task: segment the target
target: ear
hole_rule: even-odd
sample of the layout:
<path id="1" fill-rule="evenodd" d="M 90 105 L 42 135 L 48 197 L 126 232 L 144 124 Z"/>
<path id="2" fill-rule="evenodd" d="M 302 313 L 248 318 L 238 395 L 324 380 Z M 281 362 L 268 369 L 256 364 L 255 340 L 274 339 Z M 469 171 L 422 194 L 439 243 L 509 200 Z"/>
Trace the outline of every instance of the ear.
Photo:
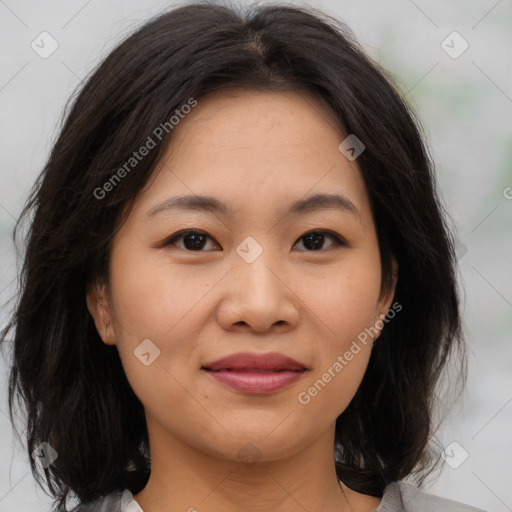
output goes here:
<path id="1" fill-rule="evenodd" d="M 105 344 L 110 345 L 115 345 L 115 333 L 112 322 L 113 318 L 111 312 L 106 291 L 106 285 L 101 281 L 95 281 L 88 289 L 86 293 L 86 301 L 88 310 L 93 318 L 97 332 Z"/>
<path id="2" fill-rule="evenodd" d="M 375 339 L 379 337 L 383 328 L 384 324 L 383 320 L 387 312 L 391 306 L 392 301 L 394 297 L 397 282 L 398 278 L 398 264 L 396 260 L 395 256 L 392 256 L 392 279 L 391 286 L 387 289 L 381 289 L 381 292 L 378 304 L 377 313 L 375 320 L 375 328 L 379 331 Z"/>

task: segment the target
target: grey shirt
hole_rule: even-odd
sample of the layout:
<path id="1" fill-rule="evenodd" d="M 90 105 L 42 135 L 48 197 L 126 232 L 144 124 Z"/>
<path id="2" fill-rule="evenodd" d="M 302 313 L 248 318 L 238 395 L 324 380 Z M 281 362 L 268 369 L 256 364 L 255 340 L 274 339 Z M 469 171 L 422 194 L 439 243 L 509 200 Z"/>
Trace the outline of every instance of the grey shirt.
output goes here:
<path id="1" fill-rule="evenodd" d="M 401 482 L 396 482 L 388 485 L 385 489 L 381 502 L 375 512 L 486 512 L 480 509 L 444 498 L 437 497 L 419 489 L 410 484 Z M 87 504 L 81 504 L 74 508 L 71 512 L 144 512 L 128 489 L 113 492 L 104 497 Z"/>

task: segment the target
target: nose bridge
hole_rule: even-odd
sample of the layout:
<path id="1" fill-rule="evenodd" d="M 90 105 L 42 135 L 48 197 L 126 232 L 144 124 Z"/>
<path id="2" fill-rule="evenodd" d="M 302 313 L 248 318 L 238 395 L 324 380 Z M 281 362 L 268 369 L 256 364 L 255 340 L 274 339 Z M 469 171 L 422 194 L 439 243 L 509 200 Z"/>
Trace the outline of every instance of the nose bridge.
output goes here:
<path id="1" fill-rule="evenodd" d="M 254 330 L 263 332 L 275 324 L 280 325 L 286 323 L 289 328 L 297 323 L 299 315 L 293 294 L 286 284 L 286 278 L 281 276 L 284 269 L 277 247 L 265 247 L 261 236 L 262 244 L 252 237 L 248 237 L 237 246 L 233 259 L 233 267 L 228 287 L 219 311 L 219 322 L 229 329 L 242 323 L 249 325 Z"/>
<path id="2" fill-rule="evenodd" d="M 235 267 L 234 271 L 237 281 L 243 285 L 239 288 L 244 292 L 251 291 L 255 299 L 264 299 L 269 303 L 278 292 L 278 288 L 282 285 L 275 275 L 280 272 L 279 256 L 276 249 L 265 243 L 262 236 L 259 243 L 254 237 L 249 236 L 240 243 L 236 248 Z"/>

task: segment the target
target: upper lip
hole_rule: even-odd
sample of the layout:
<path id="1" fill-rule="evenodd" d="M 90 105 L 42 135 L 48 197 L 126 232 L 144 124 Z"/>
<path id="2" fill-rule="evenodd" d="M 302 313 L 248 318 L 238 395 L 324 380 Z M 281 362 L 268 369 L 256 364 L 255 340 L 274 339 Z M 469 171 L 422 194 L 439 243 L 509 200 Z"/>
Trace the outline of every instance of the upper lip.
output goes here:
<path id="1" fill-rule="evenodd" d="M 234 370 L 238 371 L 245 370 L 261 370 L 276 371 L 280 370 L 299 371 L 307 369 L 306 366 L 287 356 L 276 352 L 272 352 L 263 354 L 259 353 L 242 352 L 233 354 L 214 361 L 203 364 L 202 368 L 215 371 L 222 370 Z"/>

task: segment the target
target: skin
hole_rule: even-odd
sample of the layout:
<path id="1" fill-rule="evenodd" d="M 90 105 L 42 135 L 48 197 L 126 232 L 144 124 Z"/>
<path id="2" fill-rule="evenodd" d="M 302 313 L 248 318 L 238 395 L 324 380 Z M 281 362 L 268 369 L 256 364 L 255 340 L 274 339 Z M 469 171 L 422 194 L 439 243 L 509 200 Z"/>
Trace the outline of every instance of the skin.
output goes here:
<path id="1" fill-rule="evenodd" d="M 87 292 L 87 303 L 103 342 L 117 346 L 128 380 L 145 408 L 153 467 L 147 486 L 134 497 L 145 511 L 297 512 L 375 511 L 381 499 L 360 494 L 343 485 L 344 497 L 336 479 L 333 448 L 335 420 L 351 401 L 365 373 L 374 339 L 370 339 L 344 368 L 307 404 L 300 403 L 297 396 L 312 386 L 367 327 L 374 326 L 391 305 L 398 271 L 395 263 L 393 289 L 381 291 L 380 255 L 368 196 L 357 161 L 348 161 L 338 148 L 345 136 L 317 98 L 304 93 L 237 90 L 211 94 L 198 100 L 198 105 L 174 128 L 172 142 L 146 187 L 138 194 L 127 219 L 113 240 L 108 287 L 100 281 Z M 200 369 L 203 363 L 240 351 L 281 352 L 306 365 L 308 369 L 294 385 L 269 395 L 249 395 L 224 386 Z M 214 196 L 232 209 L 232 216 L 209 212 L 167 210 L 148 217 L 147 212 L 170 197 L 192 193 Z M 286 215 L 289 203 L 319 193 L 335 193 L 348 197 L 360 214 L 338 209 L 320 209 L 297 215 Z M 182 229 L 196 229 L 208 234 L 201 249 L 187 250 L 183 236 L 165 247 L 164 241 Z M 235 249 L 250 235 L 264 250 L 251 264 L 241 258 Z M 303 235 L 322 228 L 345 238 L 349 246 L 338 245 L 327 234 L 314 251 Z M 133 351 L 147 338 L 161 351 L 150 365 L 143 365 Z M 244 450 L 253 455 L 253 464 L 239 459 Z"/>

